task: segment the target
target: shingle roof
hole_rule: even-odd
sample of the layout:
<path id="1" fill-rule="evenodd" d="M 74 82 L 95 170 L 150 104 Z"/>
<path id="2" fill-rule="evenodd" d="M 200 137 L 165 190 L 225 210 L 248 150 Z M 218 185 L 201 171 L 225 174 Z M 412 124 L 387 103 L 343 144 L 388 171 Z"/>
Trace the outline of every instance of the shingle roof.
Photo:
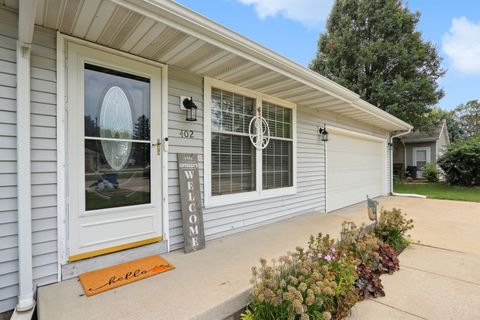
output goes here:
<path id="1" fill-rule="evenodd" d="M 402 137 L 401 139 L 405 141 L 409 141 L 411 142 L 414 140 L 435 140 L 439 139 L 441 132 L 445 122 L 445 120 L 442 120 L 437 126 L 433 133 L 429 134 L 429 133 L 421 131 L 422 130 L 414 130 L 408 134 Z"/>

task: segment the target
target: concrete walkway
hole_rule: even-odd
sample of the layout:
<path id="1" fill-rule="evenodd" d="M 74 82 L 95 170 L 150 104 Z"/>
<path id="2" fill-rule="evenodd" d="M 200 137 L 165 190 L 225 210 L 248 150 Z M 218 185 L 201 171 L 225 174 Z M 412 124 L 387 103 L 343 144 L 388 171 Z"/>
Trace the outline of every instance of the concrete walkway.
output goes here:
<path id="1" fill-rule="evenodd" d="M 480 203 L 404 198 L 386 198 L 380 203 L 387 208 L 395 206 L 400 208 L 415 220 L 415 229 L 411 231 L 413 238 L 421 242 L 408 248 L 400 256 L 401 270 L 393 275 L 381 276 L 387 297 L 369 300 L 358 304 L 354 307 L 351 319 L 379 320 L 384 319 L 436 319 L 475 320 L 480 318 Z"/>
<path id="2" fill-rule="evenodd" d="M 86 297 L 77 279 L 40 288 L 38 294 L 38 320 L 131 319 L 180 319 L 224 319 L 243 307 L 247 303 L 250 290 L 250 267 L 257 264 L 260 257 L 269 259 L 280 256 L 300 245 L 306 245 L 309 235 L 320 232 L 338 236 L 343 220 L 351 220 L 357 223 L 366 222 L 366 210 L 364 203 L 329 214 L 315 213 L 302 215 L 291 219 L 208 242 L 205 250 L 186 255 L 179 251 L 162 255 L 176 266 L 175 270 L 91 297 Z M 386 208 L 399 207 L 415 219 L 414 237 L 422 241 L 422 246 L 415 246 L 401 254 L 402 270 L 393 275 L 382 277 L 388 297 L 360 303 L 355 306 L 352 319 L 480 319 L 480 259 L 475 253 L 480 252 L 480 233 L 476 232 L 480 224 L 480 204 L 445 201 L 389 197 L 380 200 L 380 204 Z"/>

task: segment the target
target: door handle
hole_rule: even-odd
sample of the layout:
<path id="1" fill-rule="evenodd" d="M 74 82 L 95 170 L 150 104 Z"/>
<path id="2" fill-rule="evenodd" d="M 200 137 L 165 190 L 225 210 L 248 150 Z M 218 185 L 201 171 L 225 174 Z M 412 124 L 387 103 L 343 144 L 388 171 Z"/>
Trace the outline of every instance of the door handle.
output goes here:
<path id="1" fill-rule="evenodd" d="M 157 155 L 160 155 L 161 151 L 161 142 L 159 138 L 158 140 L 157 138 L 156 143 L 152 144 L 152 147 L 156 146 Z"/>

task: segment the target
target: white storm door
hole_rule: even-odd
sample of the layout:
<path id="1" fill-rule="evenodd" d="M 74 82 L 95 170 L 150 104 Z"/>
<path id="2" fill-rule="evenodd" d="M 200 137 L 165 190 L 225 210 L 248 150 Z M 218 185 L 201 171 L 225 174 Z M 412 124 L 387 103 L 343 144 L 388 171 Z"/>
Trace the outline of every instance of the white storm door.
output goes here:
<path id="1" fill-rule="evenodd" d="M 422 173 L 423 167 L 428 163 L 430 163 L 430 148 L 413 148 L 414 162 L 414 166 L 418 167 L 417 168 L 417 178 L 423 178 Z"/>
<path id="2" fill-rule="evenodd" d="M 69 260 L 73 261 L 161 240 L 162 233 L 161 150 L 159 143 L 161 136 L 161 68 L 69 42 L 68 47 L 68 104 L 68 197 L 68 248 Z"/>

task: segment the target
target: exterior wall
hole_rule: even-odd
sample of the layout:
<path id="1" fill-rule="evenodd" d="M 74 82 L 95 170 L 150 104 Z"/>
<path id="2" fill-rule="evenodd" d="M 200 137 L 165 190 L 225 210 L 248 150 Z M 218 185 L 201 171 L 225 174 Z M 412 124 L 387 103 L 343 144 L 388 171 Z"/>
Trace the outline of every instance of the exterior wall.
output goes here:
<path id="1" fill-rule="evenodd" d="M 211 239 L 282 219 L 297 214 L 316 211 L 325 212 L 325 184 L 324 145 L 317 133 L 317 127 L 322 126 L 326 122 L 331 125 L 337 125 L 367 133 L 387 137 L 387 133 L 376 129 L 347 120 L 327 112 L 321 113 L 299 106 L 297 112 L 297 193 L 293 195 L 218 207 L 204 208 L 204 216 L 205 232 L 207 239 Z M 170 67 L 169 72 L 169 215 L 171 248 L 176 249 L 183 246 L 182 226 L 177 165 L 177 153 L 187 152 L 199 154 L 201 188 L 203 197 L 203 161 L 203 79 L 199 76 Z M 180 96 L 192 96 L 199 109 L 196 123 L 189 123 L 185 121 L 185 113 L 179 109 Z M 189 139 L 180 138 L 180 129 L 194 130 L 194 139 Z M 389 187 L 389 175 L 385 179 L 385 184 Z"/>
<path id="2" fill-rule="evenodd" d="M 57 255 L 56 162 L 56 111 L 55 33 L 36 28 L 31 56 L 31 93 L 32 107 L 31 111 L 32 157 L 32 203 L 33 273 L 35 284 L 40 285 L 57 281 Z M 0 312 L 15 308 L 18 289 L 17 193 L 16 182 L 16 54 L 17 18 L 15 14 L 0 8 Z"/>
<path id="3" fill-rule="evenodd" d="M 424 147 L 429 147 L 431 156 L 430 162 L 435 163 L 437 158 L 436 151 L 436 143 L 435 141 L 433 142 L 427 142 L 411 143 L 407 143 L 406 145 L 407 165 L 408 166 L 413 166 L 413 148 Z"/>

